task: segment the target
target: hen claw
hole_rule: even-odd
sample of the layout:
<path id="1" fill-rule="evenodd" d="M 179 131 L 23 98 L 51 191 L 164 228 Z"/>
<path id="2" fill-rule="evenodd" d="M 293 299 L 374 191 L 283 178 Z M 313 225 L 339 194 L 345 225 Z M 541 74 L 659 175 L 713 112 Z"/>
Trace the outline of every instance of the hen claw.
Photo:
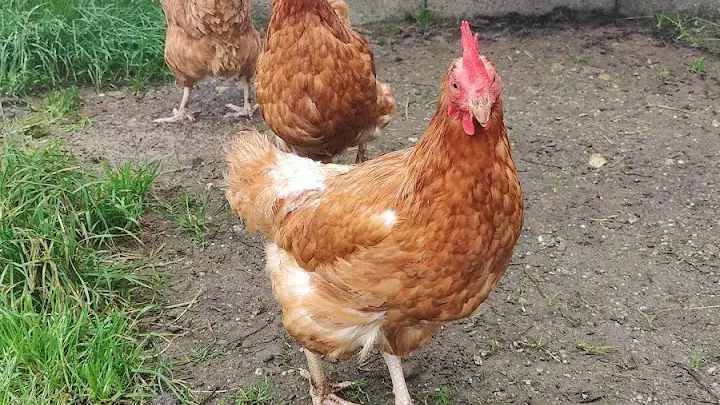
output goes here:
<path id="1" fill-rule="evenodd" d="M 224 106 L 236 112 L 225 113 L 225 117 L 234 118 L 245 117 L 252 118 L 252 114 L 259 108 L 259 103 L 252 106 L 246 104 L 242 107 L 232 104 L 227 104 Z"/>
<path id="2" fill-rule="evenodd" d="M 306 370 L 302 369 L 299 374 L 308 380 L 310 387 L 310 394 L 312 401 L 312 405 L 360 405 L 355 403 L 345 400 L 334 394 L 346 389 L 353 385 L 353 382 L 346 382 L 327 384 L 326 389 L 327 392 L 323 395 L 320 389 L 317 388 L 313 385 L 310 373 Z"/>
<path id="3" fill-rule="evenodd" d="M 368 160 L 366 156 L 367 151 L 366 149 L 366 145 L 363 143 L 358 145 L 358 148 L 356 160 L 356 164 L 362 163 Z"/>
<path id="4" fill-rule="evenodd" d="M 191 113 L 184 108 L 179 110 L 175 107 L 173 110 L 173 116 L 165 118 L 159 118 L 154 120 L 154 122 L 159 123 L 164 123 L 177 122 L 182 121 L 186 119 L 190 121 L 195 121 L 195 119 Z"/>

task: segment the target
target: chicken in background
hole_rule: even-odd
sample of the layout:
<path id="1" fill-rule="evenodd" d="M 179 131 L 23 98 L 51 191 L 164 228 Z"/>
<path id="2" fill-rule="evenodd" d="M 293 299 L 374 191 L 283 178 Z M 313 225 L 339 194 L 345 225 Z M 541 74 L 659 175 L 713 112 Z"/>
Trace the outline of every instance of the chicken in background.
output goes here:
<path id="1" fill-rule="evenodd" d="M 377 80 L 373 54 L 369 42 L 350 26 L 348 5 L 342 0 L 274 0 L 263 53 L 260 57 L 256 68 L 255 89 L 261 113 L 271 130 L 280 138 L 279 143 L 283 150 L 326 163 L 349 147 L 358 146 L 357 162 L 365 161 L 366 143 L 374 139 L 396 114 L 396 103 L 394 93 L 389 85 Z"/>
<path id="2" fill-rule="evenodd" d="M 154 122 L 177 122 L 185 119 L 194 120 L 187 108 L 191 88 L 198 81 L 208 75 L 220 77 L 238 77 L 244 96 L 244 104 L 241 108 L 233 104 L 225 104 L 235 112 L 225 115 L 236 117 L 244 116 L 251 117 L 257 106 L 252 106 L 249 101 L 250 81 L 254 75 L 257 59 L 261 49 L 260 37 L 251 20 L 251 0 L 160 0 L 168 23 L 165 46 L 165 61 L 183 89 L 183 95 L 179 108 L 173 110 L 173 116 L 166 118 L 159 118 Z"/>
<path id="3" fill-rule="evenodd" d="M 280 151 L 269 138 L 255 131 L 242 132 L 228 154 L 227 198 L 234 211 L 243 218 L 249 231 L 260 230 L 266 237 L 267 270 L 271 278 L 275 297 L 282 307 L 284 327 L 305 349 L 309 372 L 302 372 L 309 379 L 312 404 L 351 404 L 335 395 L 350 383 L 330 384 L 325 380 L 320 355 L 344 360 L 359 352 L 362 358 L 375 346 L 380 347 L 391 376 L 396 405 L 412 405 L 401 366 L 401 358 L 425 346 L 444 323 L 467 317 L 486 299 L 508 267 L 523 224 L 523 196 L 503 119 L 502 85 L 494 64 L 477 52 L 478 35 L 473 36 L 467 21 L 461 23 L 463 56 L 452 64 L 442 83 L 437 111 L 424 135 L 413 148 L 396 151 L 355 166 L 325 164 Z"/>

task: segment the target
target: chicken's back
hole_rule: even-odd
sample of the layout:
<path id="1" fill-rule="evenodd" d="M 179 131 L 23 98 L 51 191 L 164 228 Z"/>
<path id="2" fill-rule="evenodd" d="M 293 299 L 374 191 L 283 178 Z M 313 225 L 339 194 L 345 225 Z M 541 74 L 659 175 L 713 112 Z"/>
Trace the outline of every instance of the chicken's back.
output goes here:
<path id="1" fill-rule="evenodd" d="M 327 0 L 296 2 L 277 0 L 274 5 L 264 51 L 259 60 L 256 74 L 255 89 L 261 112 L 269 127 L 299 154 L 318 160 L 329 160 L 346 149 L 374 136 L 376 122 L 383 114 L 377 104 L 377 86 L 375 78 L 375 67 L 371 47 L 366 39 L 344 23 Z M 299 6 L 308 3 L 317 3 L 315 7 Z"/>
<path id="2" fill-rule="evenodd" d="M 237 76 L 250 78 L 254 75 L 257 59 L 261 49 L 260 37 L 251 20 L 251 2 L 247 0 L 161 0 L 167 23 L 165 50 L 165 61 L 182 86 L 188 87 L 207 75 L 226 77 Z"/>

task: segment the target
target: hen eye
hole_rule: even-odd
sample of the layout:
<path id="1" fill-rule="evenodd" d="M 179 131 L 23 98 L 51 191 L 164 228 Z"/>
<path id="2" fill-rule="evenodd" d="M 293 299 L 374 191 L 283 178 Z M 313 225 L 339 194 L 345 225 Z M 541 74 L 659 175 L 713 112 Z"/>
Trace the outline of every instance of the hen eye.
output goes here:
<path id="1" fill-rule="evenodd" d="M 457 83 L 455 82 L 453 82 L 452 85 L 451 84 L 453 90 L 457 91 L 459 88 Z"/>
<path id="2" fill-rule="evenodd" d="M 496 81 L 496 78 L 498 78 L 494 76 L 492 81 L 493 85 Z"/>

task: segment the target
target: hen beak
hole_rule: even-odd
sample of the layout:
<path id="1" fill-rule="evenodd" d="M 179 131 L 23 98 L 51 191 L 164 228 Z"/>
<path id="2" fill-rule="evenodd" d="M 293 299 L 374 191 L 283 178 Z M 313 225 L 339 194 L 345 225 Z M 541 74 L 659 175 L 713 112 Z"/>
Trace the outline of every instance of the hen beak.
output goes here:
<path id="1" fill-rule="evenodd" d="M 484 130 L 487 126 L 489 121 L 491 110 L 491 106 L 490 101 L 488 97 L 477 97 L 479 98 L 472 99 L 470 103 L 470 112 Z"/>

